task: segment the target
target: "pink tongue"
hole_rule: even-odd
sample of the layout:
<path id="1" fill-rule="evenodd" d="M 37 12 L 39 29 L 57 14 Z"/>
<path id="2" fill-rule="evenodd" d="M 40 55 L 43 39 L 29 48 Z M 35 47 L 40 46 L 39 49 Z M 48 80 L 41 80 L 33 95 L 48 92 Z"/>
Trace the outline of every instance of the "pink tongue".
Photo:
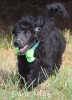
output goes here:
<path id="1" fill-rule="evenodd" d="M 28 45 L 24 46 L 24 47 L 20 49 L 20 52 L 22 52 L 29 46 Z"/>

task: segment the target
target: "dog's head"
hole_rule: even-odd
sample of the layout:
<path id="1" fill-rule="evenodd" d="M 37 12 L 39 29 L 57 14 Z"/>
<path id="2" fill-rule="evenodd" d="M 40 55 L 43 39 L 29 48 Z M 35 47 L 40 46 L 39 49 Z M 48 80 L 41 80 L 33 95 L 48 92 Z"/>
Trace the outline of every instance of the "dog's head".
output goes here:
<path id="1" fill-rule="evenodd" d="M 19 51 L 22 55 L 23 54 L 35 44 L 36 44 L 37 41 L 39 41 L 40 37 L 41 28 L 43 27 L 44 23 L 43 17 L 42 19 L 40 16 L 36 18 L 35 18 L 31 16 L 26 16 L 28 17 L 24 17 L 17 23 L 16 23 L 13 29 L 13 33 L 15 37 L 14 44 L 15 47 L 19 47 Z"/>

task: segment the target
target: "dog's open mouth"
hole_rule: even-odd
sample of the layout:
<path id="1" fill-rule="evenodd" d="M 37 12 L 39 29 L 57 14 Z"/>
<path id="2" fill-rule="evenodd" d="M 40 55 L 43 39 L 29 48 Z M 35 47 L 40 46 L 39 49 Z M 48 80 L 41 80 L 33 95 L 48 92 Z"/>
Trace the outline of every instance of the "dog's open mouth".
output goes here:
<path id="1" fill-rule="evenodd" d="M 20 48 L 19 49 L 19 54 L 22 54 L 20 55 L 25 54 L 29 47 L 29 45 L 25 45 L 24 47 Z"/>

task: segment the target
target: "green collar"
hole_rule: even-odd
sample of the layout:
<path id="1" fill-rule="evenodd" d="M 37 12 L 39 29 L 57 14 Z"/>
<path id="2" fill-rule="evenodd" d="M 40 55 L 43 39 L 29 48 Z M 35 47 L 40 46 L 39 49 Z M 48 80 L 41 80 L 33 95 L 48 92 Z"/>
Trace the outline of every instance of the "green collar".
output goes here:
<path id="1" fill-rule="evenodd" d="M 35 50 L 38 46 L 40 42 L 39 40 L 33 47 L 28 50 L 27 51 L 25 54 L 26 58 L 29 63 L 33 62 L 35 59 L 34 54 Z M 18 55 L 19 55 L 19 48 L 17 46 L 15 54 Z"/>

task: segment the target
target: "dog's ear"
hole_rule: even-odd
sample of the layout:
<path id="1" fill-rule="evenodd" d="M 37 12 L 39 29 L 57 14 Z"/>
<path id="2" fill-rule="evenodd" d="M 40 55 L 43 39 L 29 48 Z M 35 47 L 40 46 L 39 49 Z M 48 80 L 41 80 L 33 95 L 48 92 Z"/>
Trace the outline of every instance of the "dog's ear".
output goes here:
<path id="1" fill-rule="evenodd" d="M 35 29 L 34 27 L 34 36 L 35 40 L 39 40 L 40 36 L 40 27 L 36 27 Z"/>
<path id="2" fill-rule="evenodd" d="M 38 16 L 37 17 L 35 20 L 34 27 L 34 37 L 36 41 L 40 39 L 40 35 L 41 27 L 43 27 L 43 26 L 45 22 L 46 21 L 42 18 L 44 17 Z"/>
<path id="3" fill-rule="evenodd" d="M 20 28 L 17 22 L 13 27 L 12 29 L 12 33 L 15 34 L 17 34 L 19 32 Z"/>

